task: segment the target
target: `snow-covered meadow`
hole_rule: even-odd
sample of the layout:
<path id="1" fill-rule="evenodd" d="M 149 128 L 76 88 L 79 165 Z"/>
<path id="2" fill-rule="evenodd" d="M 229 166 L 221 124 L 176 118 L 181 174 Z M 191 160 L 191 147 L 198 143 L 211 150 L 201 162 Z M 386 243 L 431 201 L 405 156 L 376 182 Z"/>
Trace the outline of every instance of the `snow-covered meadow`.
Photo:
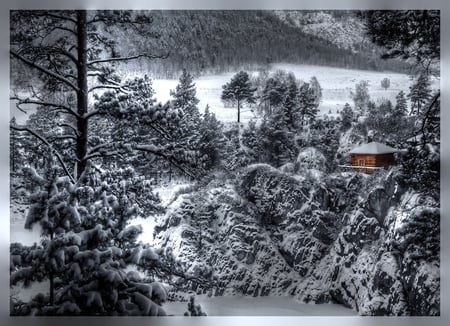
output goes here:
<path id="1" fill-rule="evenodd" d="M 297 79 L 307 82 L 314 76 L 317 78 L 322 88 L 322 101 L 319 107 L 321 114 L 327 114 L 336 115 L 344 106 L 346 102 L 353 105 L 351 93 L 355 89 L 355 85 L 364 79 L 369 82 L 369 96 L 377 103 L 385 98 L 395 102 L 395 97 L 402 89 L 407 95 L 412 81 L 411 77 L 406 74 L 397 73 L 388 71 L 384 72 L 330 67 L 324 66 L 290 64 L 280 63 L 272 65 L 270 71 L 283 70 L 294 73 Z M 197 96 L 200 100 L 199 107 L 202 112 L 207 104 L 217 118 L 224 122 L 236 122 L 237 113 L 235 108 L 225 108 L 220 98 L 223 85 L 230 81 L 235 72 L 230 72 L 213 75 L 205 75 L 195 79 L 197 90 Z M 175 89 L 178 80 L 159 79 L 152 82 L 155 90 L 157 100 L 163 103 L 170 99 L 170 90 Z M 245 122 L 256 116 L 246 107 L 241 113 L 241 119 Z M 381 81 L 387 77 L 390 81 L 390 86 L 387 90 L 381 87 Z M 439 79 L 432 77 L 432 89 L 439 89 Z M 257 71 L 249 73 L 256 75 Z"/>

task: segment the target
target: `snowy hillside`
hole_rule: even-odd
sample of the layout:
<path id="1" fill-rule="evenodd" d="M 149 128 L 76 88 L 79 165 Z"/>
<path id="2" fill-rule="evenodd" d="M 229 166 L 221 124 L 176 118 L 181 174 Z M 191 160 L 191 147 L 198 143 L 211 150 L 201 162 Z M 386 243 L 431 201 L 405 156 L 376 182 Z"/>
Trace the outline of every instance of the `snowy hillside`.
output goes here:
<path id="1" fill-rule="evenodd" d="M 305 33 L 320 37 L 342 48 L 349 49 L 355 52 L 359 52 L 362 48 L 367 47 L 371 44 L 365 35 L 365 28 L 361 20 L 352 15 L 344 13 L 339 17 L 329 12 L 317 11 L 308 12 L 306 11 L 275 11 L 275 13 L 280 19 L 286 23 L 300 28 Z"/>

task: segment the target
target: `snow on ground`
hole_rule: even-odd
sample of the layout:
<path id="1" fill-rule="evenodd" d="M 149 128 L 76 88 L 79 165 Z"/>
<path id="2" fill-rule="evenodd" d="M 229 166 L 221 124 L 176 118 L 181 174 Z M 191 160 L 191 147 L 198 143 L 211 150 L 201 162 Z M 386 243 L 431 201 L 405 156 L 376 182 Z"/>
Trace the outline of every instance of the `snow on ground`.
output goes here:
<path id="1" fill-rule="evenodd" d="M 395 103 L 395 97 L 402 89 L 407 95 L 412 81 L 408 75 L 399 73 L 338 68 L 322 66 L 309 65 L 287 64 L 281 63 L 272 65 L 271 71 L 275 71 L 280 69 L 293 72 L 298 79 L 308 82 L 314 76 L 317 78 L 322 88 L 323 97 L 319 108 L 321 114 L 329 114 L 330 110 L 332 115 L 336 115 L 344 106 L 346 102 L 353 105 L 350 92 L 355 90 L 355 85 L 363 80 L 369 80 L 369 94 L 372 100 L 379 103 L 383 99 L 389 99 Z M 200 100 L 199 107 L 202 113 L 208 103 L 211 112 L 215 113 L 218 119 L 224 122 L 234 122 L 237 118 L 237 112 L 235 108 L 225 108 L 220 99 L 223 85 L 230 81 L 235 72 L 212 75 L 204 75 L 194 80 L 197 88 L 197 96 Z M 179 80 L 165 80 L 154 80 L 153 84 L 156 94 L 157 100 L 163 103 L 170 99 L 170 90 L 175 88 Z M 241 117 L 242 121 L 247 121 L 256 116 L 248 109 L 244 109 L 241 113 Z M 386 90 L 381 87 L 381 80 L 387 77 L 390 79 L 390 87 Z M 439 79 L 433 78 L 432 89 L 439 89 Z"/>
<path id="2" fill-rule="evenodd" d="M 154 229 L 158 222 L 158 219 L 162 217 L 161 215 L 157 215 L 153 216 L 150 216 L 146 218 L 137 218 L 130 221 L 129 225 L 141 225 L 144 231 L 139 236 L 137 240 L 146 243 L 153 244 L 153 235 Z M 181 183 L 174 182 L 164 185 L 160 185 L 153 190 L 154 192 L 159 194 L 162 204 L 165 208 L 174 199 L 174 195 L 179 191 L 189 186 L 189 183 Z"/>
<path id="3" fill-rule="evenodd" d="M 10 228 L 10 243 L 20 242 L 24 245 L 29 246 L 33 245 L 35 243 L 40 243 L 41 239 L 40 235 L 41 233 L 41 227 L 35 224 L 32 230 L 28 230 L 24 228 L 25 220 L 16 220 L 15 222 L 11 221 Z"/>
<path id="4" fill-rule="evenodd" d="M 206 312 L 208 316 L 344 316 L 357 315 L 357 312 L 337 304 L 307 304 L 301 303 L 288 296 L 282 297 L 250 297 L 246 296 L 214 297 L 208 297 L 205 295 L 195 296 L 195 303 L 201 305 L 202 311 Z M 163 304 L 163 308 L 168 315 L 182 316 L 187 310 L 187 302 L 167 302 Z"/>
<path id="5" fill-rule="evenodd" d="M 25 229 L 25 223 L 26 217 L 28 213 L 28 205 L 22 204 L 15 201 L 10 206 L 10 243 L 20 242 L 24 245 L 30 246 L 36 243 L 40 243 L 41 237 L 40 239 L 41 229 L 40 225 L 34 225 L 32 230 Z"/>

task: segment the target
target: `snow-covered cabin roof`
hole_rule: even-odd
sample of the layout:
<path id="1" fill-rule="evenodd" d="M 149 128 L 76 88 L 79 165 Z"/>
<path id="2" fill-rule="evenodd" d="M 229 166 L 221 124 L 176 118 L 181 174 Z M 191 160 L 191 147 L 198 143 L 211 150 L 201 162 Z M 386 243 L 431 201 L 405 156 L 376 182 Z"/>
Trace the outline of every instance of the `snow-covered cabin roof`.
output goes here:
<path id="1" fill-rule="evenodd" d="M 348 153 L 353 154 L 382 154 L 395 153 L 400 151 L 394 148 L 377 142 L 371 142 L 366 144 L 365 144 L 353 149 Z"/>

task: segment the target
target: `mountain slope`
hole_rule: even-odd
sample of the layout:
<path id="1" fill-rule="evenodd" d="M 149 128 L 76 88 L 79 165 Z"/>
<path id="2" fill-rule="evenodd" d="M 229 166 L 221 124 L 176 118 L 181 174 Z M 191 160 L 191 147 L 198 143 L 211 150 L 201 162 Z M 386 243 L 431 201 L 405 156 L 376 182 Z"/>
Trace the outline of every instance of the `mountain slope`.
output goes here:
<path id="1" fill-rule="evenodd" d="M 302 32 L 322 38 L 341 48 L 348 49 L 354 52 L 360 52 L 365 49 L 374 49 L 373 45 L 365 35 L 365 27 L 362 21 L 355 16 L 354 12 L 334 11 L 275 11 L 275 14 L 283 21 L 289 25 L 298 27 Z"/>
<path id="2" fill-rule="evenodd" d="M 350 48 L 344 47 L 330 40 L 335 40 L 337 34 L 341 35 L 345 40 L 346 26 L 341 27 L 335 34 L 330 34 L 328 39 L 319 33 L 311 33 L 310 29 L 301 28 L 295 23 L 289 23 L 287 19 L 279 19 L 285 16 L 292 17 L 292 13 L 256 10 L 231 10 L 227 11 L 215 10 L 205 10 L 181 11 L 153 11 L 149 13 L 153 19 L 152 29 L 160 35 L 156 41 L 140 42 L 136 46 L 158 52 L 168 52 L 169 58 L 143 63 L 147 70 L 160 78 L 170 78 L 177 75 L 182 68 L 187 68 L 192 72 L 198 74 L 210 71 L 215 72 L 221 72 L 239 69 L 248 69 L 273 63 L 280 62 L 314 64 L 330 66 L 369 69 L 402 69 L 397 65 L 388 65 L 375 56 L 368 57 L 366 53 L 357 53 Z M 364 31 L 358 31 L 356 27 L 360 26 L 356 18 L 348 20 L 350 25 L 356 25 L 352 30 L 352 38 L 356 35 L 361 38 Z M 293 17 L 290 21 L 296 21 Z"/>

